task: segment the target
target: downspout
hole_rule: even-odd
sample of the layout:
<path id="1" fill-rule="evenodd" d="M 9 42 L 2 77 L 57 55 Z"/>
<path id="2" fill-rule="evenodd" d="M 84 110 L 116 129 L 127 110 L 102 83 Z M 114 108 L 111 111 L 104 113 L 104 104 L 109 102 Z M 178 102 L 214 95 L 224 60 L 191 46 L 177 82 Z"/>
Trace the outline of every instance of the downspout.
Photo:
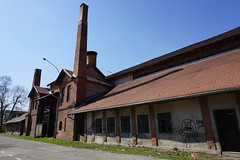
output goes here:
<path id="1" fill-rule="evenodd" d="M 54 138 L 56 138 L 57 131 L 57 127 L 58 113 L 59 101 L 59 97 L 56 96 L 52 94 L 52 96 L 56 98 L 57 100 L 56 111 L 55 115 L 56 113 L 55 120 L 55 125 L 54 134 Z"/>
<path id="2" fill-rule="evenodd" d="M 37 103 L 35 102 L 37 105 L 36 109 L 37 108 L 36 118 L 34 132 L 34 139 L 36 136 L 36 132 L 37 126 L 38 116 L 39 104 L 40 102 Z M 37 100 L 36 99 L 36 101 L 37 101 Z"/>
<path id="3" fill-rule="evenodd" d="M 46 137 L 49 137 L 49 127 L 50 121 L 51 111 L 50 109 L 48 114 L 50 115 L 48 115 L 47 126 L 47 130 Z M 52 105 L 52 99 L 50 99 L 49 107 L 53 106 Z"/>

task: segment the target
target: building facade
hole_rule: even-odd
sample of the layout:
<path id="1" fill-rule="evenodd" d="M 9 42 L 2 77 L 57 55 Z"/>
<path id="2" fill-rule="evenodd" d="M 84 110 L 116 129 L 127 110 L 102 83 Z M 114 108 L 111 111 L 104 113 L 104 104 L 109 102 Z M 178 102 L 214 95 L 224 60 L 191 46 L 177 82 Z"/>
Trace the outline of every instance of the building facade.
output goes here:
<path id="1" fill-rule="evenodd" d="M 23 135 L 24 130 L 25 118 L 25 117 L 27 113 L 24 113 L 24 114 L 18 117 L 16 117 L 10 120 L 5 122 L 4 124 L 6 125 L 6 131 L 5 131 L 7 135 L 14 135 L 18 136 Z"/>
<path id="2" fill-rule="evenodd" d="M 43 136 L 105 144 L 118 144 L 130 146 L 140 145 L 165 149 L 177 148 L 182 150 L 201 151 L 215 153 L 223 151 L 240 151 L 240 102 L 240 78 L 239 74 L 240 68 L 240 27 L 217 36 L 156 58 L 106 77 L 97 67 L 96 63 L 97 52 L 87 50 L 87 23 L 88 5 L 82 4 L 80 8 L 80 14 L 73 71 L 63 69 L 54 82 L 50 83 L 47 88 L 40 88 L 41 70 L 36 68 L 33 83 L 33 88 L 29 94 L 30 100 L 29 110 L 25 123 L 25 134 L 37 137 Z"/>

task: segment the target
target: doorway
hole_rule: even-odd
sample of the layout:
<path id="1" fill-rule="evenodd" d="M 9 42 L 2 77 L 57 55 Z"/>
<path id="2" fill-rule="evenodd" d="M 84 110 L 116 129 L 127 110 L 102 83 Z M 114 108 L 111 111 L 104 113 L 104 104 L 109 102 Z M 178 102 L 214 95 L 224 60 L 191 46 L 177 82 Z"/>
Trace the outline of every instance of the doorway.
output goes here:
<path id="1" fill-rule="evenodd" d="M 81 136 L 82 138 L 84 135 L 84 114 L 75 114 L 75 140 L 79 141 Z"/>
<path id="2" fill-rule="evenodd" d="M 214 116 L 216 124 L 219 140 L 220 144 L 222 148 L 222 151 L 240 151 L 240 136 L 238 122 L 235 110 L 233 109 L 229 109 L 225 110 L 215 110 L 214 112 Z"/>

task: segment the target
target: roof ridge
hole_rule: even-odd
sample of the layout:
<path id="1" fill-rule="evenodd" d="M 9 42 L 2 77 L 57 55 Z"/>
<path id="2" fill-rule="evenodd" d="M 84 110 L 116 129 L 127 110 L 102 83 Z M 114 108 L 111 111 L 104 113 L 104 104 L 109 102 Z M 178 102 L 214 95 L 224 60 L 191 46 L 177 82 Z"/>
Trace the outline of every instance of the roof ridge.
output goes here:
<path id="1" fill-rule="evenodd" d="M 208 57 L 194 61 L 180 65 L 176 66 L 163 70 L 149 74 L 138 78 L 131 80 L 133 81 L 128 81 L 124 83 L 117 85 L 117 86 L 121 85 L 134 81 L 141 79 L 146 78 L 150 76 L 152 76 L 166 72 L 170 72 L 169 71 L 171 72 L 172 70 L 176 70 L 177 68 L 186 67 L 199 64 L 199 63 L 203 63 L 210 60 L 221 58 L 223 56 L 227 56 L 229 54 L 235 54 L 232 52 L 235 52 L 240 51 L 240 49 L 235 49 L 235 50 L 227 52 L 216 54 L 218 55 L 214 55 L 210 57 Z"/>

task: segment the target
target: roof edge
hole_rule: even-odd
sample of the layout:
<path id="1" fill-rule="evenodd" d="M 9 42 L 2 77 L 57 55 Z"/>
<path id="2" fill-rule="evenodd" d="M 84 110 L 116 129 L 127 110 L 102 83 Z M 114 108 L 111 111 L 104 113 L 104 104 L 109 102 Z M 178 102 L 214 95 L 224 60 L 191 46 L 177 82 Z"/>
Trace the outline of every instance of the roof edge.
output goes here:
<path id="1" fill-rule="evenodd" d="M 233 36 L 236 35 L 240 34 L 240 27 L 238 27 L 231 30 L 215 36 L 204 40 L 187 46 L 174 51 L 163 55 L 152 59 L 139 64 L 129 68 L 123 70 L 115 73 L 106 77 L 108 79 L 112 79 L 127 73 L 136 71 L 137 70 L 143 67 L 145 67 L 153 65 L 162 61 L 178 55 L 180 55 L 189 51 L 194 50 L 200 48 L 204 46 L 207 46 L 213 43 L 215 43 Z"/>
<path id="2" fill-rule="evenodd" d="M 200 96 L 216 94 L 227 92 L 231 92 L 240 90 L 240 88 L 229 88 L 225 89 L 211 91 L 198 93 L 197 93 L 189 95 L 186 95 L 174 97 L 169 98 L 161 99 L 154 100 L 141 102 L 128 104 L 121 105 L 108 107 L 104 108 L 99 108 L 90 110 L 78 111 L 77 112 L 71 111 L 69 114 L 68 112 L 69 116 L 71 114 L 75 114 L 88 112 L 95 111 L 111 109 L 116 108 L 128 107 L 131 106 L 144 104 L 151 103 L 161 102 L 173 100 L 177 100 L 187 98 L 191 98 Z"/>

